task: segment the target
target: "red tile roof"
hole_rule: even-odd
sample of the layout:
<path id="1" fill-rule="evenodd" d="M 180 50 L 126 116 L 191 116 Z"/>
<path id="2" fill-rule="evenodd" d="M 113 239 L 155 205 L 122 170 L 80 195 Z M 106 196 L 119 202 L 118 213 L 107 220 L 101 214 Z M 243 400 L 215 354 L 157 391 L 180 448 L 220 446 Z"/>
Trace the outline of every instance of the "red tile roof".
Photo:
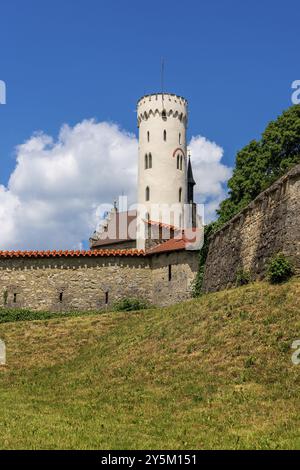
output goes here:
<path id="1" fill-rule="evenodd" d="M 182 231 L 181 238 L 177 237 L 168 240 L 160 244 L 155 246 L 147 251 L 147 254 L 151 255 L 152 254 L 162 253 L 166 252 L 182 250 L 186 249 L 191 243 L 197 242 L 197 237 L 199 232 L 199 228 L 194 228 L 186 230 L 186 231 L 189 236 L 190 237 L 191 233 L 195 234 L 193 238 L 189 238 L 186 235 L 185 231 Z"/>
<path id="2" fill-rule="evenodd" d="M 186 244 L 185 240 L 181 238 L 182 239 L 170 239 L 163 243 L 155 246 L 147 251 L 147 254 L 154 254 L 173 251 L 181 250 L 185 250 Z"/>
<path id="3" fill-rule="evenodd" d="M 131 249 L 127 249 L 123 250 L 64 250 L 31 251 L 0 251 L 0 258 L 48 258 L 71 257 L 97 257 L 120 256 L 145 256 L 145 252 L 143 250 Z"/>

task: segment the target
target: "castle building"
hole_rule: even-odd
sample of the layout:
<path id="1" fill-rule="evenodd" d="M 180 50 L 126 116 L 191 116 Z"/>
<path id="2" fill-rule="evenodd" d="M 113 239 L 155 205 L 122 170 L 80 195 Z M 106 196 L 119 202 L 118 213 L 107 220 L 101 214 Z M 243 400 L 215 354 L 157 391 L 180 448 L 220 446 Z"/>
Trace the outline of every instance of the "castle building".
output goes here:
<path id="1" fill-rule="evenodd" d="M 116 204 L 90 239 L 90 250 L 42 251 L 0 251 L 0 305 L 10 308 L 26 308 L 36 310 L 65 311 L 74 310 L 102 310 L 110 307 L 117 301 L 126 297 L 134 297 L 146 300 L 156 305 L 167 305 L 190 297 L 193 282 L 198 271 L 198 241 L 201 225 L 196 215 L 193 193 L 194 181 L 191 163 L 187 158 L 186 130 L 188 118 L 187 101 L 178 95 L 160 93 L 142 97 L 138 102 L 137 111 L 139 134 L 137 208 L 129 211 L 119 211 Z"/>
<path id="2" fill-rule="evenodd" d="M 178 95 L 166 93 L 158 93 L 143 96 L 137 103 L 137 120 L 139 131 L 138 164 L 137 210 L 123 213 L 114 208 L 107 218 L 100 231 L 95 233 L 90 240 L 91 249 L 102 247 L 135 248 L 142 250 L 150 247 L 153 243 L 165 240 L 173 236 L 174 232 L 182 231 L 186 228 L 199 226 L 201 222 L 197 218 L 193 190 L 195 183 L 193 176 L 191 160 L 187 156 L 187 141 L 186 134 L 188 119 L 188 104 L 186 99 Z M 165 233 L 156 229 L 158 223 Z M 121 225 L 123 227 L 122 234 L 120 229 Z M 131 226 L 131 230 L 126 231 Z"/>

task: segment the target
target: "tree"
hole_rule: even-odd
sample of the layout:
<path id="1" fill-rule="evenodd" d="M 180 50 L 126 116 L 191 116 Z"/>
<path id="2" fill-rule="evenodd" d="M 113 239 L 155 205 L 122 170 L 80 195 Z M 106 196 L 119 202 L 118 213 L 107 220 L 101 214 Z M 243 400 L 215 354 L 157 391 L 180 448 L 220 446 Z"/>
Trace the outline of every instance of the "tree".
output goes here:
<path id="1" fill-rule="evenodd" d="M 258 194 L 269 186 L 295 164 L 300 163 L 300 105 L 295 105 L 286 110 L 276 121 L 271 121 L 264 132 L 260 141 L 252 141 L 240 151 L 238 153 L 236 159 L 236 166 L 232 176 L 228 183 L 229 193 L 229 197 L 222 202 L 218 211 L 218 225 L 225 223 L 234 215 L 251 202 Z"/>

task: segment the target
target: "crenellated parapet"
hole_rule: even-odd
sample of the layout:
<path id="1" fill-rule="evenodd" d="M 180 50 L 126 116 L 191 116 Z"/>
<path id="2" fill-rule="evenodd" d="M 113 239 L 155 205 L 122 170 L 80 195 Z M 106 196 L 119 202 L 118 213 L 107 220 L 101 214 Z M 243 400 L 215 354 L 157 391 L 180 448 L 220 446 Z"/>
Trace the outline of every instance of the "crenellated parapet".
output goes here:
<path id="1" fill-rule="evenodd" d="M 138 128 L 142 121 L 146 121 L 153 117 L 157 117 L 165 120 L 171 117 L 176 118 L 183 122 L 185 126 L 187 125 L 188 111 L 188 103 L 186 99 L 180 96 L 174 94 L 162 93 L 157 94 L 145 95 L 138 101 L 137 108 Z"/>

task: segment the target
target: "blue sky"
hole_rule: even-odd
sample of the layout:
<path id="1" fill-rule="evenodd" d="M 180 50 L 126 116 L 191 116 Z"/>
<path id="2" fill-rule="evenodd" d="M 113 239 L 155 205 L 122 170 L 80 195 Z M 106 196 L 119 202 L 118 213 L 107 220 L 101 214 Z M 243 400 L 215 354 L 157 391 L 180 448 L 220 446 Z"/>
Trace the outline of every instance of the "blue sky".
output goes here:
<path id="1" fill-rule="evenodd" d="M 291 105 L 291 82 L 300 78 L 299 63 L 299 2 L 288 0 L 284 2 L 223 0 L 213 1 L 154 1 L 48 0 L 2 0 L 0 8 L 1 19 L 0 38 L 0 80 L 5 80 L 7 87 L 7 104 L 0 107 L 0 184 L 6 186 L 15 166 L 15 147 L 25 142 L 38 130 L 56 139 L 62 125 L 67 122 L 71 127 L 86 119 L 94 118 L 98 122 L 115 122 L 128 131 L 137 133 L 135 110 L 136 102 L 141 95 L 160 90 L 160 59 L 165 58 L 165 90 L 185 96 L 189 100 L 190 110 L 189 136 L 201 135 L 224 149 L 223 164 L 233 166 L 236 151 L 254 138 L 258 138 L 267 123 Z"/>

